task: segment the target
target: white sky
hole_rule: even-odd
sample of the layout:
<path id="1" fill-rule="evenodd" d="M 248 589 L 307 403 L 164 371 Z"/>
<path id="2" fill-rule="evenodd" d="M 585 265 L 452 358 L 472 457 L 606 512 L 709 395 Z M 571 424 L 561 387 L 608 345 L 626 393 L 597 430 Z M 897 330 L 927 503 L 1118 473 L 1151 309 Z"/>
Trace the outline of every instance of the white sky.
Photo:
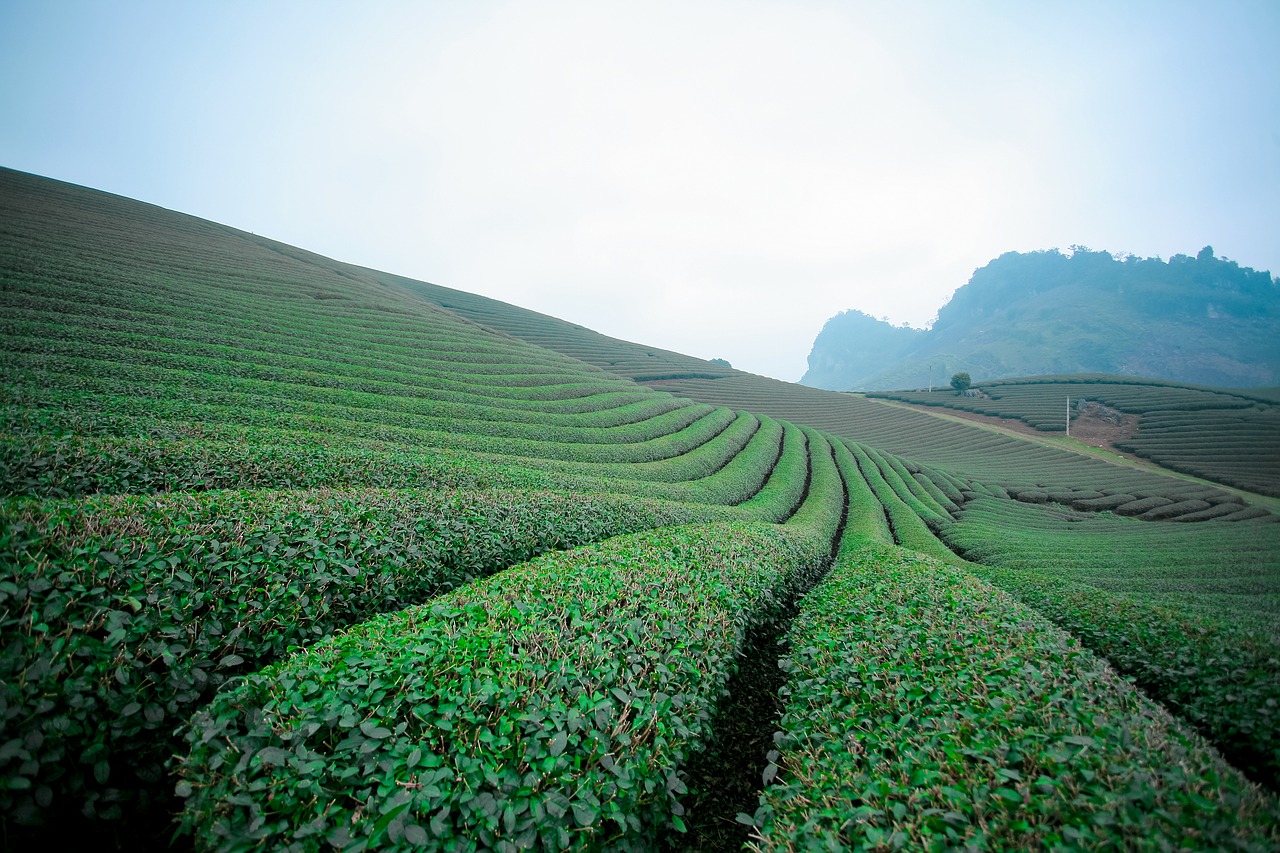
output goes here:
<path id="1" fill-rule="evenodd" d="M 7 0 L 0 4 L 0 165 L 100 188 L 240 227 L 341 259 L 507 300 L 620 337 L 709 358 L 782 379 L 799 379 L 814 337 L 828 317 L 850 307 L 919 327 L 975 269 L 1005 251 L 1084 245 L 1163 257 L 1213 244 L 1218 255 L 1280 274 L 1280 2 L 855 2 L 716 0 L 598 2 L 86 2 Z"/>

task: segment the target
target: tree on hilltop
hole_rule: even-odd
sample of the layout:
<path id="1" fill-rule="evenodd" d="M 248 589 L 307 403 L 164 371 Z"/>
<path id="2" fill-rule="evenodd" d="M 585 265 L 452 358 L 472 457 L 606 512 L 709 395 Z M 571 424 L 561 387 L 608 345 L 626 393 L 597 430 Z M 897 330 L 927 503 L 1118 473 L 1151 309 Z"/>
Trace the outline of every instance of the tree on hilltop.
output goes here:
<path id="1" fill-rule="evenodd" d="M 971 383 L 971 378 L 969 372 L 957 372 L 951 378 L 950 383 L 951 387 L 957 391 L 957 393 L 962 393 L 970 387 Z"/>

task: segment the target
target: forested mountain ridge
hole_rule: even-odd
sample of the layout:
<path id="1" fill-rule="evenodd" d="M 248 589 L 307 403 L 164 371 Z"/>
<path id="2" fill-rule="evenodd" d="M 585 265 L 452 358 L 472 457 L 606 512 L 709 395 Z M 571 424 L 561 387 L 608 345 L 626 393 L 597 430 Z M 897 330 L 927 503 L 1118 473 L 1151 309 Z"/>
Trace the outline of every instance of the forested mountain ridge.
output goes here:
<path id="1" fill-rule="evenodd" d="M 977 271 L 940 311 L 929 330 L 902 329 L 851 310 L 830 319 L 816 339 L 802 383 L 835 390 L 879 390 L 943 384 L 954 371 L 968 371 L 976 381 L 1007 376 L 1087 372 L 1138 375 L 1190 383 L 1234 387 L 1273 385 L 1280 382 L 1280 337 L 1274 333 L 1280 316 L 1280 283 L 1268 272 L 1254 270 L 1215 255 L 1208 245 L 1194 257 L 1178 254 L 1168 260 L 1111 254 L 1077 247 L 1068 255 L 1055 250 L 1005 253 Z"/>

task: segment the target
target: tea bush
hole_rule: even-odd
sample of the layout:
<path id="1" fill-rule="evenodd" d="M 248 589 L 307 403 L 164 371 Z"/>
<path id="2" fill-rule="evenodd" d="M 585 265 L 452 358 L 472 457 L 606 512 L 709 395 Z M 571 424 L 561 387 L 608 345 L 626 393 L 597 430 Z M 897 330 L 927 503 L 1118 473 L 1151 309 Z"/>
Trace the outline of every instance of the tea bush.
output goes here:
<path id="1" fill-rule="evenodd" d="M 738 525 L 687 527 L 642 533 L 544 557 L 420 606 L 363 624 L 231 686 L 195 717 L 187 735 L 190 751 L 179 767 L 179 792 L 187 801 L 182 827 L 211 849 L 384 849 L 513 850 L 524 847 L 642 849 L 670 824 L 680 828 L 681 765 L 704 743 L 711 718 L 749 626 L 771 616 L 787 590 L 821 565 L 829 544 L 786 528 Z"/>
<path id="2" fill-rule="evenodd" d="M 652 527 L 725 517 L 726 510 L 649 502 L 632 498 L 537 492 L 431 492 L 362 490 L 298 492 L 213 492 L 150 498 L 104 498 L 91 502 L 12 503 L 0 513 L 0 611 L 5 642 L 0 662 L 0 696 L 7 747 L 0 752 L 0 775 L 7 779 L 0 810 L 29 824 L 72 809 L 110 818 L 150 798 L 176 745 L 170 733 L 228 677 L 250 671 L 347 625 L 412 604 L 540 553 Z"/>
<path id="3" fill-rule="evenodd" d="M 783 729 L 758 812 L 751 818 L 755 850 L 1140 849 L 1273 849 L 1280 841 L 1280 804 L 1254 787 L 1201 741 L 1046 620 L 958 568 L 904 550 L 874 547 L 845 549 L 830 576 L 805 598 L 791 629 Z"/>

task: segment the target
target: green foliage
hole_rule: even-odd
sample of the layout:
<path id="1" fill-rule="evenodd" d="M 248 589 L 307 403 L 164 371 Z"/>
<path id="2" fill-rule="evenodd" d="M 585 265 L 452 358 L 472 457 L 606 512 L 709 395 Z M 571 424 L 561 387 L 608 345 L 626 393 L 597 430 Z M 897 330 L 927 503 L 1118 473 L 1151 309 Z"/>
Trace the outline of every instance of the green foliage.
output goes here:
<path id="1" fill-rule="evenodd" d="M 1280 806 L 1241 777 L 1202 742 L 1042 617 L 959 569 L 900 550 L 880 547 L 847 550 L 829 577 L 805 598 L 790 633 L 781 740 L 765 777 L 776 775 L 753 818 L 753 849 L 930 850 L 958 849 L 1180 849 L 1190 841 L 1198 849 L 1270 849 L 1280 842 Z"/>
<path id="2" fill-rule="evenodd" d="M 783 441 L 771 475 L 762 489 L 741 505 L 744 509 L 751 510 L 757 507 L 774 507 L 775 518 L 769 520 L 783 521 L 798 508 L 806 493 L 809 475 L 810 453 L 808 436 L 798 427 L 788 424 L 784 428 Z"/>
<path id="3" fill-rule="evenodd" d="M 572 479 L 455 451 L 406 448 L 354 441 L 327 441 L 314 434 L 305 436 L 290 432 L 246 429 L 217 430 L 207 425 L 186 425 L 154 436 L 126 437 L 45 434 L 0 438 L 0 486 L 11 495 L 41 497 L 74 497 L 99 493 L 138 494 L 229 489 L 386 487 L 501 488 L 547 489 L 567 486 L 594 491 L 604 490 L 582 477 Z"/>
<path id="4" fill-rule="evenodd" d="M 843 543 L 871 543 L 889 545 L 894 544 L 893 534 L 885 509 L 868 482 L 861 474 L 857 460 L 846 443 L 834 440 L 832 446 L 839 469 L 848 489 L 846 523 L 843 533 Z"/>
<path id="5" fill-rule="evenodd" d="M 961 424 L 858 395 L 839 394 L 745 374 L 711 381 L 699 380 L 665 383 L 664 388 L 709 404 L 765 413 L 798 424 L 805 424 L 913 462 L 934 471 L 944 471 L 968 485 L 980 480 L 986 488 L 1000 490 L 1013 487 L 1090 490 L 1102 493 L 1140 491 L 1147 495 L 1174 495 L 1187 491 L 1187 482 L 1161 474 L 1113 465 L 1100 459 L 1012 437 L 973 425 Z M 946 391 L 927 396 L 950 405 L 967 403 L 971 398 L 957 397 Z"/>
<path id="6" fill-rule="evenodd" d="M 611 339 L 510 305 L 349 265 L 161 209 L 0 169 L 0 367 L 5 372 L 0 418 L 0 680 L 0 831 L 12 845 L 54 844 L 80 813 L 104 836 L 165 835 L 175 799 L 166 761 L 190 746 L 181 792 L 198 844 L 296 849 L 355 846 L 516 845 L 644 847 L 678 829 L 681 768 L 708 740 L 747 627 L 779 618 L 783 604 L 823 566 L 833 544 L 900 543 L 961 564 L 938 537 L 1002 566 L 1119 553 L 1084 582 L 1101 586 L 1141 579 L 1145 604 L 1234 608 L 1275 628 L 1272 525 L 1120 521 L 1132 528 L 1206 531 L 1204 547 L 1155 548 L 1168 577 L 1134 556 L 1123 536 L 1077 537 L 982 524 L 981 510 L 1068 512 L 1062 505 L 1186 520 L 1270 516 L 1215 491 L 952 424 L 898 406 L 776 382 L 701 360 Z M 1199 413 L 1232 418 L 1273 400 L 1201 390 Z M 1224 682 L 1213 665 L 1186 713 L 1199 714 Z M 1227 703 L 1217 719 L 1241 727 L 1271 720 Z M 1197 682 L 1196 660 L 1214 642 L 1177 657 L 1180 679 Z M 917 649 L 947 648 L 948 634 L 938 627 L 917 635 Z M 1192 762 L 1187 775 L 1216 786 L 1219 770 Z M 673 529 L 669 525 L 724 520 L 739 524 Z M 1168 573 L 1190 554 L 1195 574 Z"/>
<path id="7" fill-rule="evenodd" d="M 980 568 L 981 574 L 1035 607 L 1080 639 L 1084 645 L 1107 659 L 1151 695 L 1206 734 L 1235 765 L 1273 789 L 1280 788 L 1280 687 L 1275 678 L 1280 645 L 1272 638 L 1219 621 L 1135 601 L 1082 584 L 1072 583 L 1044 574 Z"/>
<path id="8" fill-rule="evenodd" d="M 850 443 L 846 445 L 857 461 L 862 477 L 882 506 L 892 535 L 893 542 L 944 561 L 956 563 L 961 562 L 937 537 L 927 522 L 942 524 L 942 516 L 924 505 L 910 490 L 898 471 L 882 456 L 872 449 Z"/>
<path id="9" fill-rule="evenodd" d="M 969 372 L 956 372 L 951 378 L 949 383 L 952 389 L 958 392 L 962 392 L 968 389 L 971 384 L 971 378 Z"/>
<path id="10" fill-rule="evenodd" d="M 974 571 L 1038 609 L 1205 734 L 1235 763 L 1255 778 L 1280 789 L 1280 684 L 1275 677 L 1280 645 L 1275 614 L 1280 613 L 1280 525 L 1251 523 L 1251 550 L 1241 550 L 1232 532 L 1238 525 L 1208 522 L 1192 525 L 1169 525 L 1106 517 L 1074 518 L 1049 509 L 984 499 L 968 504 L 958 524 L 943 533 L 946 540 L 975 562 Z M 1228 565 L 1222 555 L 1228 548 L 1234 561 Z"/>
<path id="11" fill-rule="evenodd" d="M 6 738 L 24 746 L 4 750 L 0 773 L 9 779 L 0 807 L 23 822 L 37 822 L 48 809 L 114 816 L 145 806 L 177 745 L 169 733 L 231 676 L 251 671 L 335 629 L 414 603 L 545 551 L 662 525 L 716 517 L 713 509 L 651 503 L 629 498 L 544 493 L 367 491 L 231 492 L 6 506 L 0 521 L 0 603 L 6 644 L 0 667 Z"/>
<path id="12" fill-rule="evenodd" d="M 975 496 L 940 534 L 948 544 L 974 562 L 1019 571 L 1042 572 L 1164 606 L 1258 627 L 1280 615 L 1280 525 L 1267 521 L 1275 516 L 1237 523 L 1205 522 L 1190 524 L 1152 523 L 1105 513 L 1082 513 L 1051 504 L 1038 505 Z"/>
<path id="13" fill-rule="evenodd" d="M 194 718 L 187 735 L 191 750 L 180 766 L 179 793 L 188 800 L 182 825 L 210 849 L 281 848 L 293 842 L 300 849 L 514 849 L 522 847 L 640 849 L 679 818 L 680 765 L 705 742 L 709 721 L 749 625 L 770 617 L 781 594 L 819 566 L 827 545 L 776 527 L 681 527 L 615 539 L 598 546 L 549 555 L 421 606 L 368 622 L 233 685 Z"/>

